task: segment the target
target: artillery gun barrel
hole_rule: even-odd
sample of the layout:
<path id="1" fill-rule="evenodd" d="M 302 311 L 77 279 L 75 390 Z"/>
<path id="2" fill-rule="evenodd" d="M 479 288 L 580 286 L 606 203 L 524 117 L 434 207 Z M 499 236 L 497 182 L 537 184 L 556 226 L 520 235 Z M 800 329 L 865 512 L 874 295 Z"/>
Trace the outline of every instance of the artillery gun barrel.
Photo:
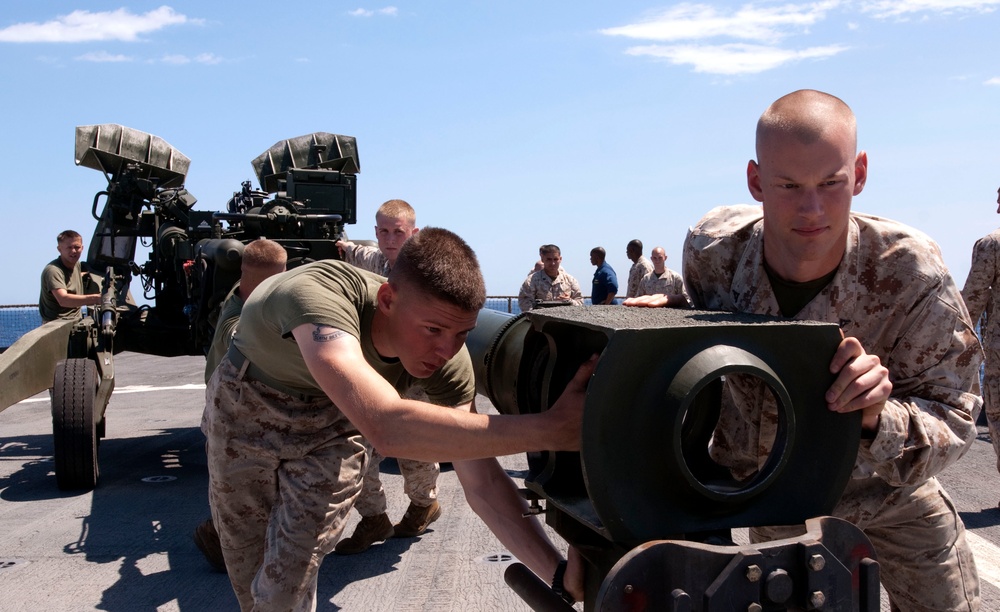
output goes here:
<path id="1" fill-rule="evenodd" d="M 762 525 L 792 525 L 831 513 L 849 479 L 860 440 L 860 414 L 835 414 L 826 409 L 824 393 L 833 380 L 827 367 L 841 339 L 837 324 L 707 311 L 596 306 L 554 306 L 515 316 L 483 311 L 467 341 L 478 388 L 503 415 L 543 412 L 555 403 L 580 366 L 595 352 L 600 355 L 585 396 L 580 451 L 528 453 L 527 495 L 544 500 L 546 522 L 587 558 L 587 599 L 597 597 L 598 587 L 611 573 L 653 575 L 661 569 L 649 556 L 631 562 L 622 555 L 663 541 L 703 541 L 717 535 L 725 542 L 731 529 Z M 772 449 L 755 474 L 739 478 L 726 466 L 718 463 L 709 452 L 731 384 L 759 386 L 771 394 L 778 414 Z M 831 540 L 864 545 L 865 535 L 848 523 L 844 530 L 829 531 Z M 699 592 L 698 581 L 709 573 L 674 576 L 687 593 Z M 727 562 L 739 547 L 722 547 Z M 528 586 L 527 597 L 534 598 L 540 591 Z M 669 584 L 665 579 L 651 587 L 654 591 Z M 621 559 L 627 561 L 627 572 L 615 565 Z M 790 561 L 782 571 L 798 572 Z M 606 590 L 605 599 L 619 596 Z"/>
<path id="2" fill-rule="evenodd" d="M 523 564 L 516 562 L 509 564 L 504 573 L 504 580 L 512 590 L 536 612 L 568 612 L 575 609 L 568 604 L 537 576 Z"/>

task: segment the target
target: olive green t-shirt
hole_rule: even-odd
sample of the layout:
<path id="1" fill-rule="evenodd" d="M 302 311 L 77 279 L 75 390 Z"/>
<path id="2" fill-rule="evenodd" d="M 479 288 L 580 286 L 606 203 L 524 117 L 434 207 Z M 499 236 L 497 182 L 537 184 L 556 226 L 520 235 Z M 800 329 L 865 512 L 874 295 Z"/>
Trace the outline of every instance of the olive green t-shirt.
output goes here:
<path id="1" fill-rule="evenodd" d="M 81 308 L 63 308 L 52 294 L 53 290 L 64 288 L 69 294 L 84 295 L 81 266 L 78 262 L 71 271 L 62 265 L 60 257 L 45 265 L 41 277 L 41 288 L 39 300 L 39 310 L 42 320 L 46 322 L 58 319 L 75 318 L 81 318 Z"/>
<path id="2" fill-rule="evenodd" d="M 244 302 L 238 294 L 239 283 L 238 281 L 225 300 L 219 314 L 209 351 L 206 357 L 205 379 L 207 383 L 215 369 L 222 360 L 230 345 L 234 331 L 240 318 Z"/>
<path id="3" fill-rule="evenodd" d="M 471 359 L 465 347 L 428 379 L 418 379 L 407 373 L 399 361 L 379 356 L 371 340 L 371 327 L 377 307 L 377 292 L 385 278 L 340 261 L 324 260 L 305 265 L 267 279 L 256 288 L 245 305 L 232 342 L 257 367 L 277 382 L 307 394 L 322 394 L 320 387 L 310 373 L 292 335 L 293 329 L 304 324 L 320 324 L 330 326 L 350 334 L 359 340 L 366 362 L 401 393 L 417 384 L 426 391 L 432 403 L 447 406 L 469 403 L 475 397 L 475 382 Z"/>

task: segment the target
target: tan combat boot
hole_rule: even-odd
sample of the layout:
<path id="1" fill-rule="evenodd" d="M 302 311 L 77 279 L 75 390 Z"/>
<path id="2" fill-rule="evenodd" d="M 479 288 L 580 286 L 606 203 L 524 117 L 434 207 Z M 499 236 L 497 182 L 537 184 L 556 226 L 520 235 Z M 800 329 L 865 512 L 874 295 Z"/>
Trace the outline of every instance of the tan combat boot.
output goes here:
<path id="1" fill-rule="evenodd" d="M 395 537 L 405 538 L 410 537 L 415 537 L 424 533 L 431 523 L 438 519 L 441 514 L 441 507 L 435 499 L 429 506 L 424 507 L 418 506 L 411 502 L 408 508 L 400 522 L 394 526 L 394 531 Z"/>
<path id="2" fill-rule="evenodd" d="M 360 553 L 365 551 L 374 543 L 383 541 L 393 536 L 394 528 L 387 514 L 383 513 L 372 517 L 362 517 L 353 534 L 349 537 L 338 542 L 334 550 L 337 554 L 347 555 Z"/>
<path id="3" fill-rule="evenodd" d="M 197 527 L 193 535 L 194 542 L 214 569 L 221 572 L 226 572 L 226 566 L 221 547 L 219 536 L 212 519 L 208 519 Z"/>

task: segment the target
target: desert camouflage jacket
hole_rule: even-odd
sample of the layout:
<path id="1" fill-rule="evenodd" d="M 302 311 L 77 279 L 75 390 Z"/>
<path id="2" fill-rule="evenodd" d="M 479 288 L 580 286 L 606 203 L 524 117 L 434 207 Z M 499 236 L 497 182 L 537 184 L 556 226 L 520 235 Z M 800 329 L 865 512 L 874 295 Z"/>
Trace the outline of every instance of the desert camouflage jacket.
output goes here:
<path id="1" fill-rule="evenodd" d="M 688 297 L 680 274 L 666 267 L 663 276 L 657 276 L 656 271 L 651 271 L 643 277 L 639 285 L 637 296 L 664 294 L 670 295 L 683 294 Z"/>
<path id="2" fill-rule="evenodd" d="M 640 285 L 644 277 L 653 271 L 653 265 L 651 261 L 644 256 L 640 256 L 638 260 L 631 266 L 629 273 L 626 297 L 633 297 L 643 295 L 640 291 Z"/>
<path id="3" fill-rule="evenodd" d="M 542 270 L 533 273 L 526 278 L 519 291 L 518 302 L 521 312 L 526 312 L 532 309 L 537 301 L 562 300 L 572 300 L 574 305 L 583 305 L 583 296 L 578 281 L 564 270 L 560 268 L 556 278 L 552 279 Z"/>
<path id="4" fill-rule="evenodd" d="M 355 245 L 344 248 L 344 260 L 348 263 L 357 267 L 383 276 L 387 276 L 389 271 L 389 264 L 387 258 L 383 255 L 378 247 L 367 245 Z"/>
<path id="5" fill-rule="evenodd" d="M 976 241 L 973 250 L 972 263 L 962 294 L 973 322 L 977 322 L 985 312 L 986 320 L 981 332 L 986 349 L 1000 350 L 1000 312 L 996 312 L 1000 305 L 1000 259 L 1000 229 Z"/>
<path id="6" fill-rule="evenodd" d="M 916 485 L 935 475 L 962 456 L 976 437 L 975 417 L 982 406 L 977 376 L 983 354 L 960 295 L 942 260 L 939 248 L 929 237 L 905 225 L 873 216 L 851 213 L 846 253 L 832 281 L 794 318 L 838 323 L 845 336 L 857 337 L 867 352 L 877 355 L 888 370 L 894 390 L 882 413 L 877 434 L 873 440 L 862 440 L 849 488 L 834 514 L 856 521 L 877 510 L 891 487 Z M 696 308 L 779 315 L 779 309 L 763 266 L 763 235 L 761 206 L 716 207 L 688 232 L 683 254 L 684 283 Z M 730 467 L 738 477 L 756 471 L 770 452 L 777 421 L 777 409 L 762 383 L 758 388 L 731 388 L 731 405 L 723 407 L 712 450 L 715 460 Z"/>

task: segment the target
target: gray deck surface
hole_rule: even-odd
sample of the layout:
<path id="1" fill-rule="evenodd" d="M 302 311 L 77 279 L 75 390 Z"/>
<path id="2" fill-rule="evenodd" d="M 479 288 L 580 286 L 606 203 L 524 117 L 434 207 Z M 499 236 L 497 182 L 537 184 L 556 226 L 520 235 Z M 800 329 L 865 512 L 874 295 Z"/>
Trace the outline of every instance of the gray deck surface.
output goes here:
<path id="1" fill-rule="evenodd" d="M 109 406 L 107 436 L 101 445 L 101 481 L 95 492 L 74 494 L 58 491 L 53 470 L 50 407 L 46 393 L 0 413 L 0 611 L 226 611 L 238 609 L 226 576 L 212 571 L 190 538 L 195 526 L 208 517 L 206 469 L 202 435 L 198 427 L 203 405 L 203 358 L 160 358 L 126 352 L 116 358 L 117 386 Z M 320 570 L 319 611 L 523 611 L 528 609 L 504 583 L 502 575 L 510 556 L 467 506 L 453 471 L 444 471 L 439 482 L 443 517 L 420 539 L 393 539 L 357 556 L 328 556 Z M 969 529 L 982 580 L 983 610 L 1000 610 L 1000 511 L 995 507 L 1000 494 L 994 454 L 983 429 L 969 454 L 942 476 Z M 387 461 L 382 467 L 393 520 L 399 520 L 407 504 L 393 461 Z M 501 461 L 516 480 L 527 466 L 520 454 Z M 353 531 L 356 512 L 345 533 Z"/>

